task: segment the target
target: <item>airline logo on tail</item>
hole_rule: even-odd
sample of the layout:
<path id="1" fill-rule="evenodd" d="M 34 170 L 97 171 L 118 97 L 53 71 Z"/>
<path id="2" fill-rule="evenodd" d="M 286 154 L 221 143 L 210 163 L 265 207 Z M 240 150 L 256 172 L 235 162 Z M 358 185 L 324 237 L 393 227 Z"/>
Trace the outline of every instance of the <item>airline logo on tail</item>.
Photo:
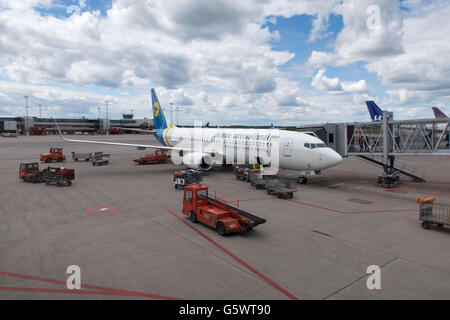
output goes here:
<path id="1" fill-rule="evenodd" d="M 447 118 L 448 118 L 439 108 L 435 107 L 432 108 L 432 109 L 434 113 L 436 119 Z"/>
<path id="2" fill-rule="evenodd" d="M 153 112 L 155 129 L 158 130 L 163 130 L 168 128 L 166 120 L 162 109 L 159 102 L 158 98 L 154 89 L 151 90 L 152 100 Z"/>
<path id="3" fill-rule="evenodd" d="M 374 101 L 366 101 L 366 104 L 372 120 L 372 122 L 379 122 L 383 120 L 383 111 L 378 107 Z"/>
<path id="4" fill-rule="evenodd" d="M 154 114 L 154 118 L 157 118 L 159 114 L 160 108 L 160 106 L 158 102 L 154 102 L 153 106 Z"/>

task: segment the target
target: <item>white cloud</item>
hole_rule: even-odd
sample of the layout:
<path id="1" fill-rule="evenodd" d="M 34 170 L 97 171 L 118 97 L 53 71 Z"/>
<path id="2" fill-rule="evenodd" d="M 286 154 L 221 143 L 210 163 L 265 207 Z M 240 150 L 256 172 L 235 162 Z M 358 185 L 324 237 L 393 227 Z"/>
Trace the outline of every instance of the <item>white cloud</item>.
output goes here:
<path id="1" fill-rule="evenodd" d="M 321 91 L 342 91 L 343 89 L 340 79 L 337 77 L 333 78 L 329 78 L 325 76 L 325 69 L 320 69 L 316 75 L 314 77 L 311 84 L 314 89 Z"/>
<path id="2" fill-rule="evenodd" d="M 398 1 L 381 0 L 376 2 L 380 7 L 382 25 L 374 30 L 367 29 L 367 7 L 372 1 L 303 0 L 266 0 L 262 1 L 220 0 L 213 3 L 207 0 L 150 0 L 115 0 L 105 16 L 89 11 L 89 2 L 73 1 L 83 7 L 82 14 L 64 18 L 38 14 L 37 6 L 50 8 L 59 3 L 49 0 L 0 0 L 0 76 L 12 81 L 0 81 L 0 91 L 12 100 L 7 102 L 0 96 L 0 107 L 9 114 L 23 107 L 23 95 L 28 92 L 58 113 L 82 114 L 95 112 L 98 105 L 102 105 L 106 91 L 117 99 L 110 113 L 120 115 L 122 109 L 127 111 L 132 108 L 139 114 L 147 116 L 150 112 L 148 88 L 156 87 L 162 103 L 166 106 L 171 102 L 194 106 L 183 109 L 186 119 L 215 116 L 219 121 L 284 121 L 294 123 L 299 120 L 320 119 L 331 115 L 337 120 L 340 114 L 359 115 L 360 101 L 372 91 L 365 79 L 348 81 L 342 76 L 330 78 L 325 75 L 326 65 L 341 66 L 363 61 L 369 71 L 379 76 L 394 103 L 409 103 L 417 101 L 442 103 L 442 98 L 450 96 L 450 68 L 448 60 L 450 23 L 447 18 L 450 14 L 448 3 L 439 0 L 432 3 L 412 0 L 402 2 L 410 11 L 400 11 Z M 268 30 L 267 23 L 276 24 L 280 17 L 289 18 L 298 14 L 307 14 L 315 17 L 309 39 L 313 41 L 327 36 L 330 13 L 343 14 L 344 26 L 330 52 L 313 51 L 307 65 L 291 65 L 281 73 L 279 68 L 294 59 L 294 52 L 274 50 L 271 45 L 280 39 L 280 33 Z"/>

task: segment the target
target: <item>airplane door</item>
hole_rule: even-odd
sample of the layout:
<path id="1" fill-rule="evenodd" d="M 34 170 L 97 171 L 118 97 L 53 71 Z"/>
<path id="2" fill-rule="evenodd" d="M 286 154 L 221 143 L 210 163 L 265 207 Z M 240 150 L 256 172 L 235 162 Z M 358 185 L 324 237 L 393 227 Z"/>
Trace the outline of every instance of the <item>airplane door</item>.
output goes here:
<path id="1" fill-rule="evenodd" d="M 287 138 L 284 145 L 284 156 L 287 157 L 291 157 L 292 155 L 293 138 Z"/>

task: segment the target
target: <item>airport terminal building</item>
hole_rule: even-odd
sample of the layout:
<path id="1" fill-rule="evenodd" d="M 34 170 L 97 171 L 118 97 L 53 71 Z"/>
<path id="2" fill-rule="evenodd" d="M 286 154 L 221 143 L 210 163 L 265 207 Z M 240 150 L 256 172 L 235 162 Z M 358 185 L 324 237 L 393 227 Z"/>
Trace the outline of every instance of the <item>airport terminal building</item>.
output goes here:
<path id="1" fill-rule="evenodd" d="M 63 132 L 69 134 L 95 134 L 114 133 L 118 134 L 124 131 L 123 128 L 138 129 L 154 129 L 154 119 L 134 119 L 134 116 L 130 114 L 124 114 L 122 119 L 118 120 L 78 118 L 80 119 L 55 118 L 19 117 L 0 117 L 0 132 L 2 136 L 17 136 L 23 134 L 29 131 L 30 135 L 34 135 L 55 134 L 57 131 L 56 124 L 57 122 Z"/>

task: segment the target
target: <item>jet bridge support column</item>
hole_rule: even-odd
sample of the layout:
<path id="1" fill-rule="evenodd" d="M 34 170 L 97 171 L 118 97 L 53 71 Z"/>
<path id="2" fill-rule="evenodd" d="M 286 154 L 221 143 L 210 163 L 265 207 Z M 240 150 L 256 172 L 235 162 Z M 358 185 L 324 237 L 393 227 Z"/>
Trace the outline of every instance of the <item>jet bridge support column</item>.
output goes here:
<path id="1" fill-rule="evenodd" d="M 378 184 L 384 187 L 391 187 L 399 182 L 400 178 L 399 173 L 394 166 L 395 160 L 395 156 L 389 154 L 393 152 L 393 150 L 395 137 L 393 135 L 393 125 L 388 122 L 393 121 L 393 113 L 388 111 L 383 111 L 383 123 L 382 127 L 383 135 L 383 164 L 384 172 L 378 178 Z"/>

